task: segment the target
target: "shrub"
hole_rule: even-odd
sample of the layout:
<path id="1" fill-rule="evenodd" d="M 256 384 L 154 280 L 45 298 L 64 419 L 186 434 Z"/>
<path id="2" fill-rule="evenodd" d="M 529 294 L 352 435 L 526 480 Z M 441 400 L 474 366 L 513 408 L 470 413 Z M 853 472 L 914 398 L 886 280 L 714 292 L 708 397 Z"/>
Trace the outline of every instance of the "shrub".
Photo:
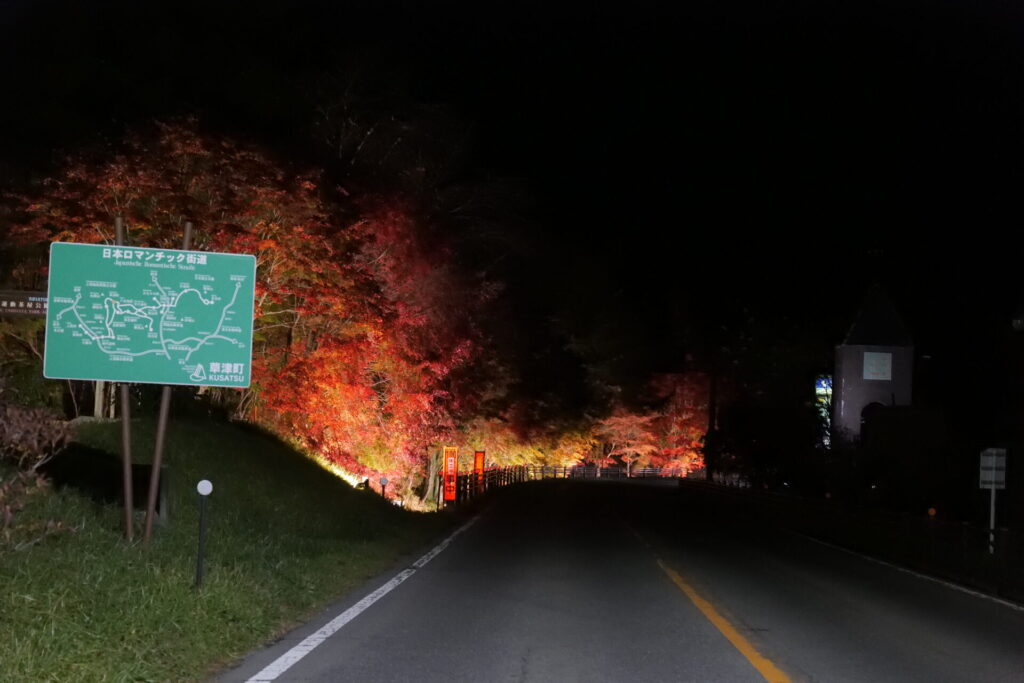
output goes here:
<path id="1" fill-rule="evenodd" d="M 8 402 L 2 386 L 0 386 L 0 461 L 6 461 L 16 466 L 19 470 L 35 472 L 38 468 L 47 462 L 67 444 L 70 435 L 69 424 L 52 411 L 45 408 L 29 408 Z"/>
<path id="2" fill-rule="evenodd" d="M 51 535 L 66 531 L 74 531 L 65 522 L 51 519 L 35 519 L 30 512 L 28 519 L 21 519 L 18 514 L 23 511 L 34 501 L 43 497 L 49 489 L 48 483 L 42 476 L 34 472 L 0 471 L 0 554 L 5 550 L 19 550 L 37 543 Z"/>

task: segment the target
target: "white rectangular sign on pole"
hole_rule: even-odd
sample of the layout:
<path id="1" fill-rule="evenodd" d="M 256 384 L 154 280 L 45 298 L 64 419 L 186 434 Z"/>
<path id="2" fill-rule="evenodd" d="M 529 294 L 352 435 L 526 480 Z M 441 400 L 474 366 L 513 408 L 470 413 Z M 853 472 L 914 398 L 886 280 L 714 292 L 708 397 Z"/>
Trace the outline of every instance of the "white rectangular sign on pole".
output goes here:
<path id="1" fill-rule="evenodd" d="M 1006 448 L 989 448 L 982 451 L 980 458 L 979 487 L 983 489 L 989 489 L 990 493 L 989 548 L 989 554 L 995 554 L 996 502 L 996 489 L 1005 489 L 1006 457 Z"/>
<path id="2" fill-rule="evenodd" d="M 988 448 L 981 452 L 980 459 L 979 487 L 985 489 L 1005 489 L 1006 463 L 1006 449 L 1000 448 Z"/>

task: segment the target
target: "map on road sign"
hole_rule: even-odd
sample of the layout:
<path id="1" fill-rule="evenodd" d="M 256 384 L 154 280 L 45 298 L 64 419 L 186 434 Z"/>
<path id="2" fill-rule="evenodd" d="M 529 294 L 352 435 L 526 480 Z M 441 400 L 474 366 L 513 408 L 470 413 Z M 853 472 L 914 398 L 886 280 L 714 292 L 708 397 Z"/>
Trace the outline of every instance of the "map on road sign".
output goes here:
<path id="1" fill-rule="evenodd" d="M 43 376 L 47 378 L 97 380 L 165 384 L 247 387 L 250 383 L 255 272 L 255 256 L 249 255 L 53 242 L 51 250 Z"/>

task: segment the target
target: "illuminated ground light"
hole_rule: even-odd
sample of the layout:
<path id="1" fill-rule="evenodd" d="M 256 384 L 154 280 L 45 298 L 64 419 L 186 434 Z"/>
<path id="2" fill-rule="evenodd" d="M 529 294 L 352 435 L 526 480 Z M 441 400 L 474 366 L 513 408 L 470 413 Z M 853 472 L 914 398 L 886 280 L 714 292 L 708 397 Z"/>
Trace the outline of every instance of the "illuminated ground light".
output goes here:
<path id="1" fill-rule="evenodd" d="M 334 475 L 343 480 L 354 488 L 363 482 L 365 478 L 358 477 L 344 470 L 334 463 L 321 456 L 314 456 L 314 461 L 320 466 Z"/>

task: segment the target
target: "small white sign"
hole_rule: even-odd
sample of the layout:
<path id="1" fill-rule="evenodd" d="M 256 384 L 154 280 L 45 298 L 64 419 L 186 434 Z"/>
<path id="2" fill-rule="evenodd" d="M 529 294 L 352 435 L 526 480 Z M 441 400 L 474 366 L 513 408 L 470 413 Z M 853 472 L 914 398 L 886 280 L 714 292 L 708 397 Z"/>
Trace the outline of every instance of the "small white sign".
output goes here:
<path id="1" fill-rule="evenodd" d="M 380 484 L 384 486 L 386 486 L 388 483 L 388 479 L 385 477 L 381 477 L 380 480 Z"/>
<path id="2" fill-rule="evenodd" d="M 1006 449 L 998 448 L 989 448 L 981 452 L 980 459 L 979 487 L 985 489 L 1005 489 L 1006 463 Z"/>
<path id="3" fill-rule="evenodd" d="M 197 485 L 197 491 L 200 495 L 204 496 L 208 496 L 212 492 L 213 488 L 212 483 L 208 480 L 203 479 Z"/>
<path id="4" fill-rule="evenodd" d="M 863 379 L 869 380 L 891 381 L 892 377 L 892 354 L 883 352 L 864 352 L 863 357 Z"/>

